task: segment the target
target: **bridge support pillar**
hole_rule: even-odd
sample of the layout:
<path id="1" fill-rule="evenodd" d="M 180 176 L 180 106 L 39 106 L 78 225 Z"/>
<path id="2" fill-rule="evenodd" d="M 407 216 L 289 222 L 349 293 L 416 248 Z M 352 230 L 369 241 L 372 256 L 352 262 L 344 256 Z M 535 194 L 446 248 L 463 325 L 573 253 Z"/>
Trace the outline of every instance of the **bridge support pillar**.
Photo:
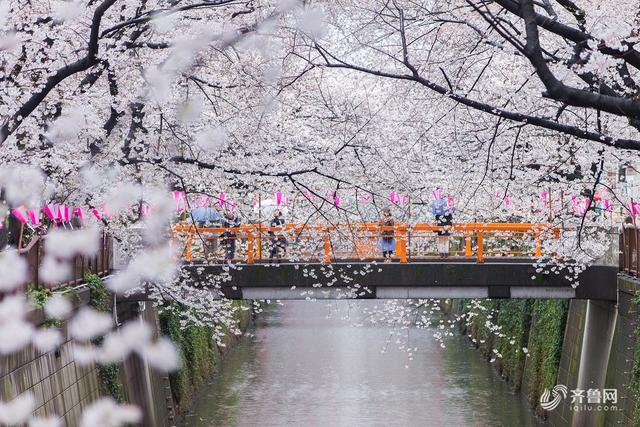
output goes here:
<path id="1" fill-rule="evenodd" d="M 605 380 L 616 320 L 616 306 L 614 302 L 589 300 L 587 304 L 578 377 L 577 388 L 586 391 L 590 389 L 598 389 L 602 390 L 605 386 Z M 594 416 L 594 412 L 586 411 L 575 411 L 572 420 L 572 427 L 587 427 L 596 426 L 598 417 Z"/>

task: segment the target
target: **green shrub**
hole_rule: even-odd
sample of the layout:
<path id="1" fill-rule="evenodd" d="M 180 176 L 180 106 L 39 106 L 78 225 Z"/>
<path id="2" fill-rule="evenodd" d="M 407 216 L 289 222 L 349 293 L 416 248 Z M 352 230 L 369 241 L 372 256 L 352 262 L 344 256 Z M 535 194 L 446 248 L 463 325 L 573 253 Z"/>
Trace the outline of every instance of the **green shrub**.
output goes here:
<path id="1" fill-rule="evenodd" d="M 123 403 L 125 399 L 124 387 L 120 380 L 120 366 L 117 364 L 101 365 L 97 366 L 100 394 L 110 396 L 119 403 Z M 112 296 L 104 284 L 101 278 L 94 274 L 86 274 L 84 279 L 86 284 L 90 290 L 89 306 L 98 311 L 105 312 L 110 312 L 112 308 Z M 100 345 L 103 341 L 102 337 L 92 341 L 96 345 Z"/>

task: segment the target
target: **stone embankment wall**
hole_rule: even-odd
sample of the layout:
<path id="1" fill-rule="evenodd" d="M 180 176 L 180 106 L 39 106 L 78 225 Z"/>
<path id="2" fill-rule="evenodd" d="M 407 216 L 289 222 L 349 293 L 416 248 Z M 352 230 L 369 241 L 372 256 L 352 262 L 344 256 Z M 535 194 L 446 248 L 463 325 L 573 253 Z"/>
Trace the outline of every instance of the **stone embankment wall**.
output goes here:
<path id="1" fill-rule="evenodd" d="M 444 311 L 450 315 L 460 315 L 472 310 L 476 313 L 468 324 L 462 326 L 462 332 L 468 335 L 472 343 L 488 360 L 492 360 L 496 369 L 514 388 L 525 395 L 538 416 L 547 420 L 547 424 L 554 427 L 577 426 L 640 426 L 640 347 L 638 317 L 640 298 L 640 281 L 621 274 L 618 280 L 618 303 L 580 300 L 486 300 L 482 304 L 487 310 L 478 309 L 468 300 L 452 300 L 443 305 Z M 577 410 L 571 403 L 572 390 L 584 390 L 585 404 L 588 389 L 617 389 L 617 403 L 614 408 L 591 411 Z M 554 410 L 544 411 L 539 404 L 540 397 L 545 388 L 551 389 L 558 384 L 566 385 L 570 393 Z"/>
<path id="2" fill-rule="evenodd" d="M 218 347 L 213 341 L 211 328 L 190 326 L 183 330 L 177 327 L 177 320 L 168 315 L 163 315 L 149 302 L 118 302 L 116 311 L 118 322 L 142 320 L 154 326 L 155 336 L 169 334 L 181 351 L 182 367 L 177 373 L 169 375 L 159 373 L 149 367 L 138 356 L 132 356 L 123 362 L 109 366 L 83 365 L 76 363 L 73 353 L 74 342 L 68 334 L 66 322 L 54 324 L 46 320 L 41 308 L 34 309 L 30 314 L 30 321 L 37 326 L 58 326 L 66 338 L 58 350 L 43 354 L 30 346 L 10 356 L 0 358 L 0 401 L 7 401 L 27 391 L 33 393 L 36 401 L 36 416 L 60 416 L 64 426 L 73 427 L 78 426 L 83 409 L 102 396 L 109 396 L 118 401 L 134 403 L 143 409 L 144 417 L 143 427 L 167 427 L 177 425 L 181 415 L 188 407 L 199 386 L 212 376 L 221 357 L 233 344 L 236 338 L 229 335 L 225 336 L 224 343 L 226 347 Z M 76 308 L 87 304 L 98 310 L 113 312 L 113 299 L 97 276 L 89 276 L 86 283 L 79 287 L 64 289 L 70 294 Z M 30 291 L 30 295 L 40 308 L 51 294 L 47 290 Z M 244 331 L 251 318 L 251 310 L 238 310 L 238 322 Z M 248 303 L 236 302 L 249 308 Z"/>
<path id="3" fill-rule="evenodd" d="M 72 351 L 73 341 L 67 336 L 66 340 L 57 351 L 42 354 L 30 345 L 20 352 L 7 356 L 0 357 L 0 400 L 5 401 L 10 400 L 27 391 L 33 393 L 36 403 L 36 415 L 43 416 L 57 415 L 63 419 L 64 425 L 69 426 L 75 426 L 83 409 L 99 396 L 98 372 L 95 366 L 81 366 L 75 363 Z M 31 313 L 32 321 L 39 326 L 45 321 L 41 310 L 35 310 Z M 82 292 L 81 296 L 87 303 L 88 293 Z"/>

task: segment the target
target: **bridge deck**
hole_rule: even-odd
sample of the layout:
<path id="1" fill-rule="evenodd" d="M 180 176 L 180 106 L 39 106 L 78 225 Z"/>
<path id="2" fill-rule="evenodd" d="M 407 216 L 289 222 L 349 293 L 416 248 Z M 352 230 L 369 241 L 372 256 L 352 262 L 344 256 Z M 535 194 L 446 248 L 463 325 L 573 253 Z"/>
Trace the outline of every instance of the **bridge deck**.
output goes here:
<path id="1" fill-rule="evenodd" d="M 363 262 L 335 263 L 328 265 L 319 263 L 303 264 L 286 263 L 280 264 L 259 264 L 235 266 L 193 263 L 186 264 L 186 268 L 191 274 L 192 280 L 200 282 L 201 287 L 208 282 L 208 275 L 229 274 L 228 279 L 221 284 L 221 292 L 225 297 L 233 299 L 293 299 L 324 298 L 328 299 L 411 298 L 558 298 L 593 299 L 615 301 L 617 297 L 616 278 L 618 270 L 615 266 L 593 265 L 579 275 L 579 287 L 574 288 L 566 277 L 564 272 L 560 274 L 536 274 L 532 259 L 510 259 L 506 260 L 488 260 L 483 263 L 452 261 L 372 264 Z"/>

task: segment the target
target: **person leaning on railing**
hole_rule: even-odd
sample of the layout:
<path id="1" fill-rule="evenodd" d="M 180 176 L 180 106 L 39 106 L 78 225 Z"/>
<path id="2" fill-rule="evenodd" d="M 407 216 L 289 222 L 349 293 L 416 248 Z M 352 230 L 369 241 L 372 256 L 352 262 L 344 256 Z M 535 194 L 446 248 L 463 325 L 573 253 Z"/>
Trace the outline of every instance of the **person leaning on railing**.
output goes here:
<path id="1" fill-rule="evenodd" d="M 225 250 L 224 257 L 224 262 L 231 262 L 235 256 L 237 234 L 231 230 L 225 230 L 221 235 L 221 242 Z M 226 211 L 223 218 L 221 222 L 222 227 L 227 229 L 239 227 L 240 223 L 239 219 L 236 214 L 230 211 Z"/>
<path id="2" fill-rule="evenodd" d="M 280 210 L 276 209 L 273 214 L 274 216 L 270 223 L 271 228 L 268 233 L 270 237 L 271 246 L 270 255 L 270 260 L 272 261 L 277 258 L 278 262 L 286 256 L 286 251 L 287 241 L 283 234 L 280 233 L 276 234 L 272 228 L 277 228 L 284 227 L 285 221 Z"/>
<path id="3" fill-rule="evenodd" d="M 453 208 L 448 206 L 446 200 L 446 196 L 443 196 L 431 203 L 431 209 L 436 221 L 436 224 L 440 227 L 450 227 L 452 224 L 452 220 Z M 442 228 L 437 231 L 438 237 L 438 252 L 441 257 L 448 257 L 449 253 L 449 240 L 450 232 L 448 228 Z"/>
<path id="4" fill-rule="evenodd" d="M 391 229 L 387 230 L 381 230 L 381 237 L 379 241 L 380 248 L 382 252 L 385 262 L 390 262 L 396 245 L 396 242 L 394 237 L 394 231 Z M 379 223 L 381 227 L 393 227 L 395 222 L 391 214 L 390 208 L 385 208 L 382 213 L 382 217 Z"/>

